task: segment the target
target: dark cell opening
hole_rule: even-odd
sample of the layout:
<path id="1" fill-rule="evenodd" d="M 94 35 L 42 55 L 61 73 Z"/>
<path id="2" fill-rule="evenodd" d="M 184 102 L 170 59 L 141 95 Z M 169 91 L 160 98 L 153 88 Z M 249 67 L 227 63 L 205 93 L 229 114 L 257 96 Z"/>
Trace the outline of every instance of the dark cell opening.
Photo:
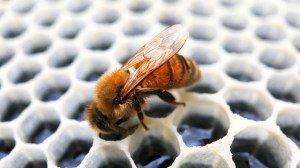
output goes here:
<path id="1" fill-rule="evenodd" d="M 111 141 L 117 141 L 125 139 L 128 135 L 129 137 L 129 135 L 122 133 L 105 134 L 103 134 L 99 133 L 98 135 L 99 137 L 100 138 L 104 140 Z M 131 133 L 134 133 L 135 129 L 134 131 L 133 129 Z"/>
<path id="2" fill-rule="evenodd" d="M 2 36 L 7 39 L 15 38 L 21 35 L 22 33 L 26 31 L 26 26 L 23 22 L 16 20 L 12 20 L 2 24 L 3 28 L 2 29 Z"/>
<path id="3" fill-rule="evenodd" d="M 130 162 L 127 158 L 125 159 L 108 159 L 107 161 L 103 162 L 101 162 L 100 166 L 97 167 L 100 168 L 130 168 L 132 167 Z"/>
<path id="4" fill-rule="evenodd" d="M 290 138 L 298 147 L 300 150 L 300 126 L 296 127 L 298 126 L 292 127 L 293 126 L 289 126 L 287 127 L 280 127 L 284 134 Z"/>
<path id="5" fill-rule="evenodd" d="M 83 80 L 91 82 L 96 81 L 100 78 L 103 73 L 104 75 L 105 70 L 101 69 L 94 69 L 92 70 L 87 74 L 86 75 L 83 79 Z"/>
<path id="6" fill-rule="evenodd" d="M 260 142 L 259 139 L 253 138 L 248 139 L 244 138 L 239 138 L 235 137 L 231 147 L 231 153 L 233 153 L 233 161 L 235 162 L 236 166 L 243 167 L 245 166 L 250 168 L 252 166 L 256 166 L 259 168 L 264 168 L 268 167 L 277 168 L 285 167 L 282 165 L 285 165 L 288 159 L 288 156 L 282 156 L 287 158 L 287 160 L 281 160 L 284 158 L 278 158 L 277 154 L 274 153 L 274 150 L 271 150 L 269 145 L 265 144 L 269 142 Z"/>
<path id="7" fill-rule="evenodd" d="M 210 41 L 214 39 L 217 34 L 217 31 L 213 27 L 206 25 L 197 25 L 193 26 L 189 31 L 190 31 L 190 36 L 195 39 L 197 40 Z"/>
<path id="8" fill-rule="evenodd" d="M 185 144 L 190 147 L 195 146 L 203 146 L 219 139 L 225 136 L 227 132 L 223 126 L 221 125 L 219 121 L 214 118 L 210 116 L 206 116 L 197 114 L 191 114 L 189 115 L 183 119 L 177 128 L 177 130 L 181 135 Z"/>
<path id="9" fill-rule="evenodd" d="M 29 143 L 34 143 L 39 144 L 41 143 L 50 136 L 56 131 L 59 125 L 59 123 L 58 121 L 54 121 L 52 122 L 48 122 L 40 123 L 31 134 L 29 138 Z"/>
<path id="10" fill-rule="evenodd" d="M 214 166 L 209 164 L 201 163 L 185 163 L 179 166 L 181 167 L 178 168 L 214 168 Z"/>
<path id="11" fill-rule="evenodd" d="M 144 138 L 138 149 L 132 154 L 132 157 L 137 167 L 157 168 L 156 167 L 162 168 L 171 166 L 173 162 L 177 156 L 178 155 L 173 146 L 169 143 L 160 138 L 158 138 L 153 136 L 149 136 Z"/>
<path id="12" fill-rule="evenodd" d="M 246 152 L 238 152 L 234 154 L 233 155 L 232 157 L 235 164 L 237 168 L 267 168 L 267 166 L 260 162 L 258 159 Z"/>
<path id="13" fill-rule="evenodd" d="M 28 162 L 25 166 L 25 168 L 47 168 L 47 160 L 36 160 Z"/>
<path id="14" fill-rule="evenodd" d="M 1 47 L 0 45 L 0 67 L 2 66 L 11 60 L 11 59 L 14 55 L 15 53 L 13 48 L 7 46 L 3 46 Z"/>
<path id="15" fill-rule="evenodd" d="M 12 151 L 15 146 L 15 142 L 14 139 L 0 139 L 0 160 L 6 156 Z"/>
<path id="16" fill-rule="evenodd" d="M 71 12 L 76 13 L 80 13 L 86 11 L 89 6 L 91 5 L 91 1 L 87 0 L 72 0 L 74 1 L 69 1 L 68 8 Z"/>
<path id="17" fill-rule="evenodd" d="M 227 73 L 230 77 L 242 82 L 251 82 L 256 80 L 249 74 L 244 73 L 240 72 L 227 72 Z"/>
<path id="18" fill-rule="evenodd" d="M 9 29 L 4 32 L 3 33 L 3 37 L 8 39 L 11 38 L 15 38 L 22 34 L 24 32 L 20 30 L 18 30 Z"/>
<path id="19" fill-rule="evenodd" d="M 0 67 L 7 63 L 12 57 L 11 56 L 5 57 L 1 57 L 0 55 Z"/>
<path id="20" fill-rule="evenodd" d="M 274 98 L 281 100 L 286 102 L 297 103 L 297 101 L 295 95 L 291 92 L 286 92 L 280 91 L 273 89 L 269 89 L 268 87 L 268 90 Z"/>
<path id="21" fill-rule="evenodd" d="M 89 102 L 84 102 L 82 103 L 77 106 L 72 114 L 71 118 L 76 120 L 81 121 L 85 120 L 85 118 L 84 114 L 85 108 L 88 103 Z"/>
<path id="22" fill-rule="evenodd" d="M 92 146 L 92 142 L 85 141 L 79 140 L 75 140 L 71 142 L 65 151 L 65 152 L 59 160 L 57 164 L 57 166 L 62 167 L 77 167 L 82 161 L 86 155 L 89 151 Z"/>
<path id="23" fill-rule="evenodd" d="M 26 101 L 10 101 L 5 111 L 3 116 L 2 117 L 2 121 L 6 122 L 7 121 L 11 121 L 15 119 L 29 106 L 30 102 Z"/>
<path id="24" fill-rule="evenodd" d="M 235 37 L 231 37 L 226 40 L 223 47 L 224 47 L 225 51 L 227 51 L 229 53 L 250 53 L 252 52 L 254 47 L 251 41 L 250 41 L 245 38 L 238 37 L 240 38 Z"/>
<path id="25" fill-rule="evenodd" d="M 169 103 L 162 102 L 162 100 L 160 100 L 160 101 L 155 103 L 150 101 L 149 103 L 150 105 L 150 109 L 148 109 L 144 111 L 146 115 L 151 117 L 158 118 L 166 117 L 172 113 L 176 107 L 175 105 L 167 104 Z"/>
<path id="26" fill-rule="evenodd" d="M 166 13 L 168 14 L 164 14 L 160 15 L 162 16 L 159 20 L 160 23 L 165 26 L 171 26 L 175 24 L 179 24 L 181 21 L 181 19 L 175 17 L 179 15 L 170 14 L 172 13 Z"/>
<path id="27" fill-rule="evenodd" d="M 129 8 L 132 12 L 139 13 L 145 12 L 149 7 L 150 5 L 145 1 L 133 1 L 133 2 L 129 7 Z"/>
<path id="28" fill-rule="evenodd" d="M 135 23 L 131 23 L 126 27 L 124 31 L 125 35 L 132 36 L 139 36 L 145 34 L 147 30 L 146 26 L 143 25 L 143 23 L 137 22 Z"/>
<path id="29" fill-rule="evenodd" d="M 34 35 L 36 36 L 32 36 L 25 41 L 24 45 L 24 49 L 27 54 L 38 54 L 44 52 L 50 47 L 52 43 L 49 37 L 45 35 Z"/>
<path id="30" fill-rule="evenodd" d="M 98 12 L 93 15 L 93 19 L 96 23 L 105 24 L 112 24 L 117 21 L 119 17 L 119 13 L 114 9 L 100 9 Z"/>
<path id="31" fill-rule="evenodd" d="M 255 32 L 258 37 L 263 40 L 274 41 L 278 41 L 284 39 L 286 35 L 284 29 L 278 26 L 274 25 L 260 25 L 256 30 L 256 32 Z"/>
<path id="32" fill-rule="evenodd" d="M 56 63 L 54 66 L 58 68 L 60 68 L 68 66 L 74 61 L 75 57 L 76 56 L 71 56 L 69 57 L 65 57 L 64 59 L 60 60 L 57 62 Z"/>
<path id="33" fill-rule="evenodd" d="M 192 52 L 191 57 L 192 55 L 192 60 L 196 62 L 197 64 L 202 65 L 209 65 L 214 63 L 218 61 L 219 57 L 219 55 L 218 54 L 214 52 L 209 49 L 205 48 L 198 48 L 200 47 L 193 49 Z"/>
<path id="34" fill-rule="evenodd" d="M 198 84 L 196 85 L 191 87 L 187 89 L 188 92 L 192 92 L 203 93 L 213 94 L 218 92 L 219 91 L 212 86 L 207 84 Z"/>
<path id="35" fill-rule="evenodd" d="M 29 81 L 35 77 L 40 71 L 38 70 L 22 70 L 18 76 L 14 79 L 13 80 L 12 82 L 17 84 L 20 83 L 24 83 Z"/>
<path id="36" fill-rule="evenodd" d="M 109 49 L 112 45 L 113 41 L 111 40 L 106 40 L 102 41 L 98 41 L 90 42 L 92 43 L 88 44 L 88 48 L 92 50 L 105 50 Z"/>
<path id="37" fill-rule="evenodd" d="M 232 112 L 241 116 L 248 119 L 256 121 L 260 121 L 264 119 L 262 118 L 258 115 L 258 111 L 251 105 L 249 105 L 249 103 L 242 101 L 230 101 L 226 103 L 229 105 Z"/>
<path id="38" fill-rule="evenodd" d="M 81 25 L 82 27 L 81 23 L 80 23 L 76 21 L 70 21 L 63 23 L 61 27 L 59 29 L 59 35 L 63 38 L 68 39 L 72 39 L 76 37 L 80 31 L 81 29 Z"/>
<path id="39" fill-rule="evenodd" d="M 68 89 L 68 87 L 64 87 L 56 88 L 51 87 L 49 88 L 45 91 L 41 97 L 41 100 L 46 102 L 50 101 L 54 101 L 59 99 Z"/>

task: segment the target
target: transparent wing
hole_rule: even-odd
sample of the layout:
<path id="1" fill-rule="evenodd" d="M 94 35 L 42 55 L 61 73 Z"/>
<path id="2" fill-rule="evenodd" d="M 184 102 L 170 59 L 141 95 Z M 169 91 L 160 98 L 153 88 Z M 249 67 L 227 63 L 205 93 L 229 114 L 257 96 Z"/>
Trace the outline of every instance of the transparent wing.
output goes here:
<path id="1" fill-rule="evenodd" d="M 156 36 L 145 45 L 125 64 L 121 67 L 128 69 L 134 67 L 135 69 L 126 83 L 121 92 L 121 97 L 122 99 L 128 95 L 134 88 L 136 88 L 139 83 L 152 72 L 163 64 L 179 51 L 181 49 L 188 37 L 188 32 L 184 31 L 181 25 L 177 24 L 170 27 L 164 30 Z"/>

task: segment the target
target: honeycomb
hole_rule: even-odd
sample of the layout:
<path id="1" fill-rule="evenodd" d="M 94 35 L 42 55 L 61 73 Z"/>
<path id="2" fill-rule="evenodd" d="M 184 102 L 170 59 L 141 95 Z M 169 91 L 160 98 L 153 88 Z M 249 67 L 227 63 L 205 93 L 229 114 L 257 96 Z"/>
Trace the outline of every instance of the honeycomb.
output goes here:
<path id="1" fill-rule="evenodd" d="M 88 168 L 101 167 L 143 167 L 152 168 L 157 167 L 190 168 L 199 167 L 212 168 L 245 167 L 258 168 L 300 168 L 300 63 L 299 59 L 300 47 L 300 0 L 270 0 L 266 1 L 226 0 L 193 0 L 189 1 L 179 0 L 130 0 L 126 1 L 116 0 L 39 0 L 1 0 L 0 5 L 0 167 L 8 168 L 31 167 L 84 167 Z M 190 32 L 190 38 L 180 52 L 196 61 L 201 69 L 203 77 L 197 84 L 188 88 L 172 91 L 178 100 L 186 102 L 186 107 L 174 107 L 159 100 L 155 97 L 148 100 L 152 107 L 145 111 L 149 132 L 140 127 L 132 135 L 125 137 L 120 135 L 100 136 L 92 130 L 83 115 L 84 107 L 91 99 L 97 79 L 105 72 L 118 68 L 152 37 L 166 27 L 177 23 L 182 24 L 184 28 Z"/>

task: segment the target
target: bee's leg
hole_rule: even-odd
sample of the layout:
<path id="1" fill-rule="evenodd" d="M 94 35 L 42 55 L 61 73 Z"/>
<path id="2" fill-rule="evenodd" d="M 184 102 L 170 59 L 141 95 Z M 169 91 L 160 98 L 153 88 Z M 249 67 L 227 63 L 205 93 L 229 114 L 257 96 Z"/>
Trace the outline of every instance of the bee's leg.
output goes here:
<path id="1" fill-rule="evenodd" d="M 143 123 L 144 115 L 144 114 L 141 108 L 141 102 L 136 96 L 134 97 L 133 98 L 133 105 L 137 113 L 138 119 L 139 117 L 140 122 L 146 131 L 147 129 L 148 131 L 148 128 L 144 122 Z"/>
<path id="2" fill-rule="evenodd" d="M 176 105 L 181 105 L 185 106 L 185 103 L 183 102 L 176 102 L 176 100 L 174 96 L 169 92 L 167 90 L 161 89 L 144 88 L 140 89 L 138 89 L 134 92 L 137 94 L 144 95 L 157 95 L 159 98 L 168 103 Z"/>

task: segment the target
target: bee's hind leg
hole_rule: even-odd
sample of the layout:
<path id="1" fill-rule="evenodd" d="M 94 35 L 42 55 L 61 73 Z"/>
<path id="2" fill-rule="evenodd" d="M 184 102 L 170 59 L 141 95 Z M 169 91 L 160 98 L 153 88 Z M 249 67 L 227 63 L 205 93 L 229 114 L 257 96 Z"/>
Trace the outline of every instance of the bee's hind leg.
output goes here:
<path id="1" fill-rule="evenodd" d="M 164 89 L 157 89 L 147 88 L 143 88 L 141 89 L 137 89 L 135 93 L 137 94 L 144 95 L 156 95 L 161 99 L 166 102 L 174 105 L 181 105 L 185 106 L 185 103 L 183 102 L 176 102 L 176 99 L 175 98 L 171 93 Z"/>
<path id="2" fill-rule="evenodd" d="M 140 99 L 135 96 L 133 99 L 133 105 L 137 113 L 138 119 L 139 117 L 140 122 L 146 131 L 147 129 L 148 131 L 148 128 L 144 122 L 144 114 L 141 108 L 141 105 L 140 104 L 144 101 L 142 100 L 138 100 Z"/>

